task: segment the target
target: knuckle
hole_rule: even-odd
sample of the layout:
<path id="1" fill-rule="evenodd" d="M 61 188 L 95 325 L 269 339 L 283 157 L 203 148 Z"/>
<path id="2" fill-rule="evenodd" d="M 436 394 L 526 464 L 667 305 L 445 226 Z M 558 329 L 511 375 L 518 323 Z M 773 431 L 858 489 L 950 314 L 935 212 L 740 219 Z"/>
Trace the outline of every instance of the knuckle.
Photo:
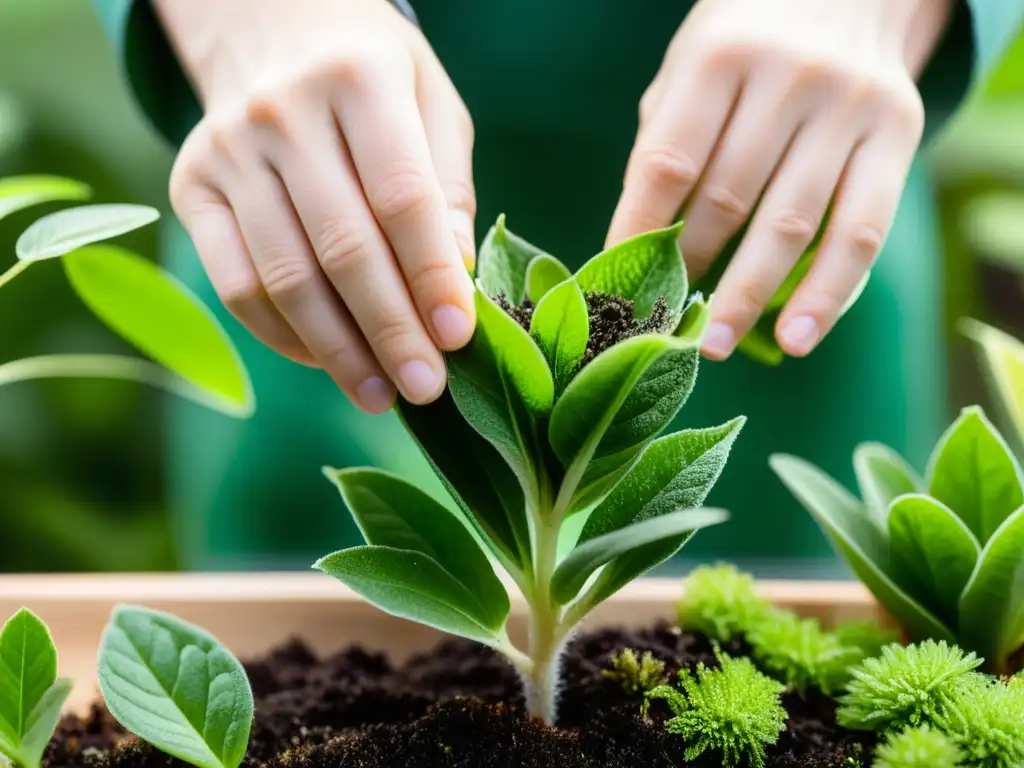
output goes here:
<path id="1" fill-rule="evenodd" d="M 884 229 L 875 223 L 864 221 L 849 223 L 845 229 L 844 238 L 849 242 L 849 250 L 852 257 L 856 262 L 865 266 L 870 266 L 874 261 L 880 251 L 885 238 Z"/>
<path id="2" fill-rule="evenodd" d="M 469 181 L 462 179 L 448 179 L 442 183 L 442 188 L 445 199 L 449 207 L 463 211 L 473 218 L 476 214 L 476 196 L 474 187 Z"/>
<path id="3" fill-rule="evenodd" d="M 739 224 L 747 220 L 751 212 L 751 204 L 747 202 L 729 186 L 718 184 L 710 184 L 704 192 L 704 196 L 713 211 L 731 223 Z"/>
<path id="4" fill-rule="evenodd" d="M 331 218 L 325 223 L 319 236 L 316 240 L 316 249 L 321 265 L 327 273 L 336 276 L 348 274 L 357 269 L 364 263 L 368 249 L 368 239 L 362 227 L 354 226 L 340 218 Z"/>
<path id="5" fill-rule="evenodd" d="M 334 372 L 341 377 L 344 384 L 351 386 L 358 384 L 361 379 L 360 372 L 365 368 L 358 352 L 350 341 L 343 339 L 337 339 L 317 352 L 317 362 L 326 370 Z"/>
<path id="6" fill-rule="evenodd" d="M 409 286 L 415 296 L 427 299 L 431 298 L 442 292 L 450 291 L 451 287 L 458 284 L 451 263 L 439 261 L 430 261 L 418 265 L 407 274 Z"/>
<path id="7" fill-rule="evenodd" d="M 825 56 L 810 54 L 802 57 L 794 63 L 793 86 L 795 91 L 814 90 L 835 85 L 849 79 L 849 73 L 837 62 Z"/>
<path id="8" fill-rule="evenodd" d="M 313 279 L 313 274 L 310 268 L 306 263 L 290 258 L 281 258 L 273 261 L 268 265 L 263 276 L 263 284 L 269 296 L 276 301 L 289 301 L 305 291 Z"/>
<path id="9" fill-rule="evenodd" d="M 770 221 L 770 227 L 777 237 L 785 241 L 796 244 L 805 245 L 811 241 L 816 233 L 820 224 L 819 218 L 811 214 L 806 209 L 790 208 L 778 211 L 772 214 Z"/>
<path id="10" fill-rule="evenodd" d="M 714 71 L 721 72 L 735 71 L 746 67 L 751 60 L 760 56 L 762 51 L 759 45 L 745 39 L 726 37 L 717 40 L 712 36 L 704 43 L 705 47 L 702 57 L 705 66 Z"/>
<path id="11" fill-rule="evenodd" d="M 243 108 L 243 118 L 246 124 L 263 129 L 268 129 L 278 134 L 287 135 L 290 131 L 289 109 L 285 98 L 271 93 L 263 93 L 251 96 L 246 101 Z"/>
<path id="12" fill-rule="evenodd" d="M 383 317 L 380 322 L 369 335 L 368 340 L 372 348 L 383 358 L 396 361 L 407 357 L 402 353 L 414 347 L 415 333 L 409 322 L 404 318 L 396 314 Z"/>
<path id="13" fill-rule="evenodd" d="M 686 154 L 673 147 L 662 147 L 645 150 L 638 158 L 637 164 L 641 177 L 649 180 L 657 184 L 675 188 L 691 188 L 697 181 L 699 173 L 696 163 Z"/>
<path id="14" fill-rule="evenodd" d="M 751 324 L 760 316 L 764 303 L 762 292 L 756 284 L 749 281 L 743 281 L 733 286 L 728 295 L 728 319 L 738 324 Z"/>
<path id="15" fill-rule="evenodd" d="M 375 39 L 373 46 L 356 44 L 352 46 L 343 54 L 327 57 L 309 68 L 306 77 L 314 85 L 326 82 L 347 89 L 359 90 L 373 86 L 382 71 L 411 67 L 412 63 L 407 52 L 399 45 L 384 42 Z"/>
<path id="16" fill-rule="evenodd" d="M 234 314 L 243 313 L 255 303 L 264 300 L 264 292 L 263 285 L 255 275 L 240 274 L 224 280 L 217 288 L 217 293 L 225 307 Z"/>
<path id="17" fill-rule="evenodd" d="M 376 213 L 383 221 L 397 223 L 410 218 L 416 218 L 424 213 L 430 206 L 432 197 L 429 183 L 421 172 L 408 167 L 399 167 L 394 169 L 372 194 L 371 205 Z"/>

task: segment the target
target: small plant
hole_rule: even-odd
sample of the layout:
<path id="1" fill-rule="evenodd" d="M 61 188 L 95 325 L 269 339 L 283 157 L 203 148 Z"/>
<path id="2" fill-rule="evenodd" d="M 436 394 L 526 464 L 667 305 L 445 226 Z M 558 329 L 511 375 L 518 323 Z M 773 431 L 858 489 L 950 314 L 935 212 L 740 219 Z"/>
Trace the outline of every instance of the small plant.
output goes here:
<path id="1" fill-rule="evenodd" d="M 720 563 L 712 566 L 701 566 L 694 569 L 687 578 L 684 595 L 677 606 L 678 619 L 681 626 L 687 630 L 698 631 L 715 640 L 725 642 L 744 635 L 756 624 L 766 617 L 770 610 L 770 603 L 757 595 L 753 576 L 742 572 L 730 564 Z"/>
<path id="2" fill-rule="evenodd" d="M 115 608 L 101 638 L 98 672 L 101 693 L 108 710 L 125 728 L 163 752 L 199 768 L 238 768 L 246 754 L 253 715 L 253 694 L 242 664 L 210 634 L 173 616 L 141 607 L 119 606 Z"/>
<path id="3" fill-rule="evenodd" d="M 666 683 L 668 678 L 665 668 L 665 663 L 653 656 L 650 651 L 646 651 L 638 658 L 635 651 L 627 647 L 611 659 L 611 668 L 603 671 L 604 676 L 615 681 L 621 685 L 626 692 L 633 693 L 646 692 Z"/>
<path id="4" fill-rule="evenodd" d="M 674 716 L 665 722 L 665 727 L 670 733 L 679 734 L 687 745 L 684 755 L 688 762 L 707 752 L 720 752 L 724 766 L 737 766 L 745 759 L 755 768 L 764 768 L 765 747 L 775 743 L 785 728 L 788 716 L 781 703 L 780 695 L 785 687 L 758 671 L 750 660 L 745 658 L 734 659 L 724 652 L 718 651 L 720 667 L 714 670 L 699 662 L 695 675 L 685 669 L 679 672 L 679 689 L 665 685 L 648 692 L 646 700 L 664 700 Z"/>
<path id="5" fill-rule="evenodd" d="M 596 255 L 574 275 L 557 260 L 508 231 L 501 217 L 481 245 L 476 278 L 477 332 L 464 349 L 448 354 L 448 389 L 441 398 L 429 406 L 398 405 L 399 414 L 446 487 L 459 513 L 396 476 L 369 469 L 328 470 L 368 544 L 327 555 L 313 566 L 338 579 L 382 610 L 487 644 L 505 655 L 525 679 L 529 713 L 554 723 L 560 658 L 568 635 L 593 608 L 634 579 L 674 555 L 698 529 L 726 520 L 726 512 L 699 508 L 719 476 L 744 418 L 708 429 L 693 429 L 658 437 L 687 400 L 696 379 L 700 342 L 709 316 L 702 296 L 688 296 L 686 275 L 678 245 L 679 226 L 641 235 Z M 505 629 L 510 605 L 506 589 L 493 570 L 491 558 L 503 568 L 529 605 L 529 644 L 524 650 L 513 645 Z M 573 515 L 587 515 L 579 533 L 569 537 L 563 525 Z"/>
<path id="6" fill-rule="evenodd" d="M 884 648 L 880 657 L 868 658 L 850 671 L 852 679 L 847 686 L 847 691 L 839 700 L 836 719 L 840 725 L 850 729 L 883 731 L 935 722 L 949 699 L 957 694 L 966 677 L 981 664 L 982 660 L 942 641 L 926 641 L 910 646 L 891 645 Z"/>
<path id="7" fill-rule="evenodd" d="M 962 680 L 936 719 L 936 725 L 952 739 L 964 756 L 964 765 L 980 768 L 1020 768 L 1024 763 L 1024 688 L 1008 685 L 984 675 L 973 674 Z"/>
<path id="8" fill-rule="evenodd" d="M 57 677 L 57 652 L 47 627 L 33 612 L 23 608 L 7 621 L 0 633 L 0 755 L 21 768 L 38 768 L 45 750 L 60 720 L 61 709 L 72 688 L 71 680 Z"/>
<path id="9" fill-rule="evenodd" d="M 883 647 L 899 642 L 900 638 L 899 633 L 889 628 L 883 627 L 873 621 L 854 621 L 840 624 L 831 631 L 842 645 L 859 648 L 863 657 L 872 657 L 880 655 Z"/>
<path id="10" fill-rule="evenodd" d="M 877 747 L 872 768 L 958 768 L 964 756 L 952 738 L 924 723 L 924 725 L 890 733 L 884 742 Z"/>

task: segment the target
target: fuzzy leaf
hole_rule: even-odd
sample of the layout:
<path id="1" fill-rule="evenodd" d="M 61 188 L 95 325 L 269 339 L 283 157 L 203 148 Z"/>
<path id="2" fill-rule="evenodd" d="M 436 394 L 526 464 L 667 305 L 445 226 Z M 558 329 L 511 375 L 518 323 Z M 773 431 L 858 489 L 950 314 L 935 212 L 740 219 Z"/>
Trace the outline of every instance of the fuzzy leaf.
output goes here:
<path id="1" fill-rule="evenodd" d="M 961 518 L 982 545 L 1011 513 L 1024 503 L 1021 470 L 1002 437 L 978 407 L 965 408 L 936 445 L 929 463 L 928 479 L 930 495 L 942 502 Z"/>
<path id="2" fill-rule="evenodd" d="M 16 255 L 20 261 L 38 261 L 65 255 L 81 247 L 127 233 L 156 221 L 160 213 L 152 207 L 123 204 L 104 204 L 83 206 L 59 211 L 36 220 L 18 239 L 16 245 Z"/>
<path id="3" fill-rule="evenodd" d="M 236 768 L 245 758 L 253 715 L 253 697 L 247 676 L 240 662 L 210 634 L 171 615 L 139 607 L 117 605 L 102 636 L 98 667 L 99 685 L 109 711 L 126 729 L 168 754 L 200 768 Z"/>
<path id="4" fill-rule="evenodd" d="M 551 597 L 557 604 L 564 604 L 573 600 L 593 573 L 599 568 L 620 557 L 627 556 L 639 549 L 668 540 L 677 542 L 677 547 L 696 530 L 723 522 L 729 518 L 727 511 L 715 509 L 683 509 L 641 520 L 580 543 L 558 567 L 553 575 L 551 585 Z"/>
<path id="5" fill-rule="evenodd" d="M 162 268 L 134 253 L 111 245 L 96 245 L 79 248 L 62 259 L 70 284 L 82 300 L 97 317 L 131 344 L 206 394 L 214 406 L 234 415 L 250 415 L 254 409 L 254 397 L 247 371 L 230 338 L 207 307 L 186 287 Z"/>
<path id="6" fill-rule="evenodd" d="M 957 625 L 958 599 L 973 571 L 980 551 L 980 546 L 965 524 L 947 507 L 927 495 L 913 494 L 899 497 L 892 504 L 888 514 L 888 522 L 893 572 L 900 575 L 897 581 L 906 588 L 917 587 L 911 590 L 923 603 L 931 608 L 951 627 Z"/>
<path id="7" fill-rule="evenodd" d="M 61 709 L 71 690 L 71 680 L 57 678 L 57 652 L 47 627 L 33 612 L 23 608 L 7 621 L 0 633 L 0 752 L 24 768 L 37 767 L 60 719 Z"/>
<path id="8" fill-rule="evenodd" d="M 697 293 L 692 295 L 690 300 L 683 312 L 682 316 L 674 334 L 677 338 L 691 340 L 696 346 L 700 344 L 710 320 L 710 315 L 708 303 L 701 294 Z"/>
<path id="9" fill-rule="evenodd" d="M 572 277 L 571 271 L 555 258 L 546 254 L 542 254 L 535 257 L 529 264 L 526 275 L 527 296 L 534 305 L 538 304 L 545 295 L 557 285 Z"/>
<path id="10" fill-rule="evenodd" d="M 960 614 L 959 641 L 984 656 L 991 667 L 1001 670 L 1008 656 L 1024 643 L 1024 507 L 1007 517 L 989 539 L 978 558 L 977 565 L 960 598 L 959 605 Z"/>
<path id="11" fill-rule="evenodd" d="M 887 572 L 888 554 L 887 543 L 862 503 L 819 469 L 799 458 L 783 455 L 773 455 L 769 461 L 773 470 L 818 523 L 836 550 L 847 562 L 859 578 L 913 638 L 931 637 L 953 641 L 953 634 L 941 621 L 908 594 Z"/>
<path id="12" fill-rule="evenodd" d="M 854 467 L 862 498 L 879 525 L 884 530 L 887 524 L 886 519 L 891 502 L 901 495 L 921 492 L 924 487 L 923 481 L 917 476 L 902 457 L 886 446 L 876 443 L 864 443 L 857 447 L 854 453 Z"/>
<path id="13" fill-rule="evenodd" d="M 472 592 L 430 557 L 418 552 L 375 546 L 362 546 L 339 551 L 320 559 L 313 567 L 337 579 L 377 607 L 389 614 L 414 621 L 495 647 L 501 645 L 507 613 L 499 618 L 495 611 L 486 609 Z"/>
<path id="14" fill-rule="evenodd" d="M 447 390 L 439 399 L 425 406 L 416 406 L 400 401 L 397 410 L 407 429 L 415 439 L 440 480 L 502 565 L 512 574 L 529 570 L 531 560 L 529 523 L 526 516 L 524 492 L 517 477 L 496 449 L 473 429 L 460 414 Z"/>
<path id="15" fill-rule="evenodd" d="M 554 378 L 555 393 L 561 393 L 573 377 L 586 351 L 589 335 L 589 321 L 587 304 L 583 294 L 573 279 L 569 279 L 549 291 L 537 305 L 532 315 L 530 332 L 534 336 L 547 359 Z"/>
<path id="16" fill-rule="evenodd" d="M 527 272 L 529 264 L 537 257 L 546 255 L 543 251 L 509 231 L 506 227 L 505 215 L 501 215 L 494 226 L 487 233 L 479 251 L 477 272 L 480 283 L 489 295 L 503 295 L 512 303 L 516 305 L 521 304 L 526 294 Z"/>
<path id="17" fill-rule="evenodd" d="M 0 219 L 26 208 L 47 202 L 62 201 L 83 201 L 91 197 L 92 191 L 90 187 L 78 181 L 57 176 L 33 175 L 0 178 Z"/>
<path id="18" fill-rule="evenodd" d="M 324 470 L 327 477 L 336 485 L 368 544 L 422 553 L 430 557 L 453 577 L 474 592 L 488 617 L 488 624 L 501 623 L 509 613 L 509 598 L 487 558 L 462 523 L 448 510 L 427 494 L 396 476 L 377 469 Z"/>
<path id="19" fill-rule="evenodd" d="M 990 390 L 998 404 L 1003 416 L 1015 429 L 1019 448 L 1024 449 L 1024 343 L 1010 335 L 978 321 L 968 320 L 961 324 L 964 333 L 976 343 L 981 351 L 982 367 Z"/>
<path id="20" fill-rule="evenodd" d="M 662 336 L 645 335 L 624 341 L 600 354 L 573 379 L 552 411 L 548 431 L 550 445 L 568 472 L 562 488 L 573 488 L 573 498 L 566 511 L 583 508 L 600 499 L 621 477 L 646 445 L 672 420 L 692 391 L 698 367 L 698 354 L 693 340 Z"/>
<path id="21" fill-rule="evenodd" d="M 584 292 L 599 292 L 611 294 L 633 301 L 636 317 L 645 318 L 651 313 L 658 298 L 664 298 L 670 312 L 674 317 L 679 315 L 688 292 L 686 275 L 678 240 L 683 224 L 637 235 L 593 257 L 576 273 L 576 280 Z"/>

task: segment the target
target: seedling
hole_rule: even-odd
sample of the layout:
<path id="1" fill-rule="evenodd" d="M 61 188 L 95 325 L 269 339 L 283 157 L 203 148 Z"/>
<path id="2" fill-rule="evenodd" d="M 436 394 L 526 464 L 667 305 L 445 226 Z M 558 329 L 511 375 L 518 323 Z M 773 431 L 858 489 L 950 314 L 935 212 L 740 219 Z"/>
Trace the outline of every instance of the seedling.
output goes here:
<path id="1" fill-rule="evenodd" d="M 1024 764 L 1024 687 L 1007 685 L 983 675 L 973 674 L 966 679 L 937 718 L 936 725 L 950 736 L 964 757 L 964 765 L 985 768 L 1018 768 Z"/>
<path id="2" fill-rule="evenodd" d="M 593 608 L 634 579 L 675 554 L 697 529 L 726 520 L 725 511 L 700 508 L 720 474 L 744 418 L 709 429 L 693 429 L 658 437 L 684 404 L 696 380 L 699 344 L 708 318 L 706 303 L 698 294 L 687 298 L 687 280 L 677 242 L 680 226 L 641 235 L 596 255 L 574 275 L 557 260 L 507 230 L 503 217 L 490 231 L 480 250 L 476 287 L 477 331 L 467 347 L 448 356 L 448 392 L 429 407 L 399 406 L 400 415 L 449 492 L 458 512 L 399 478 L 374 470 L 329 470 L 368 544 L 328 555 L 315 564 L 385 611 L 485 643 L 505 654 L 525 679 L 529 712 L 550 723 L 555 721 L 559 658 L 569 633 Z M 501 566 L 529 606 L 529 644 L 522 650 L 511 643 L 506 630 L 510 604 L 505 585 L 496 577 L 490 557 Z M 574 516 L 582 525 L 564 526 Z"/>
<path id="3" fill-rule="evenodd" d="M 72 688 L 71 680 L 57 677 L 57 652 L 47 627 L 33 612 L 23 608 L 6 622 L 0 634 L 0 755 L 21 768 L 38 768 L 46 748 L 60 720 L 61 709 Z"/>
<path id="4" fill-rule="evenodd" d="M 892 732 L 884 742 L 877 747 L 872 768 L 958 768 L 964 756 L 952 738 L 926 724 L 919 727 Z"/>
<path id="5" fill-rule="evenodd" d="M 677 606 L 679 624 L 683 629 L 700 632 L 717 641 L 727 642 L 735 638 L 745 636 L 748 631 L 767 616 L 771 609 L 769 602 L 757 595 L 754 577 L 725 562 L 714 565 L 697 567 L 688 575 L 684 594 Z"/>
<path id="6" fill-rule="evenodd" d="M 246 754 L 253 715 L 253 695 L 242 664 L 210 634 L 173 616 L 141 607 L 119 606 L 115 608 L 101 638 L 98 672 L 101 693 L 108 710 L 126 729 L 168 754 L 199 768 L 238 768 Z"/>
<path id="7" fill-rule="evenodd" d="M 612 658 L 610 669 L 603 670 L 604 676 L 619 683 L 627 693 L 637 693 L 646 692 L 666 683 L 668 679 L 664 662 L 654 657 L 650 651 L 645 651 L 639 658 L 631 648 L 626 648 Z"/>

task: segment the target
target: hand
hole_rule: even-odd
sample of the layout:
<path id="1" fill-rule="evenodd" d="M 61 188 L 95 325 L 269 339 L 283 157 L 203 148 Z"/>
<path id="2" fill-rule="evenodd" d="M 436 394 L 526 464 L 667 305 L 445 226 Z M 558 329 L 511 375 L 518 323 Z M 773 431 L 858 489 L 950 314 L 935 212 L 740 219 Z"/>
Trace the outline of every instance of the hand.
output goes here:
<path id="1" fill-rule="evenodd" d="M 204 103 L 205 116 L 183 146 L 171 174 L 173 208 L 192 238 L 212 284 L 228 309 L 260 340 L 293 360 L 322 367 L 361 409 L 378 414 L 393 406 L 397 388 L 408 401 L 423 405 L 442 393 L 446 379 L 442 350 L 458 349 L 470 339 L 474 328 L 473 287 L 466 267 L 473 265 L 475 203 L 471 170 L 473 127 L 463 103 L 423 36 L 387 0 L 216 0 L 157 0 L 157 10 Z"/>
<path id="2" fill-rule="evenodd" d="M 731 354 L 816 234 L 831 201 L 833 209 L 814 265 L 780 315 L 776 329 L 779 344 L 788 355 L 806 356 L 831 329 L 844 305 L 877 256 L 889 230 L 922 132 L 924 111 L 915 82 L 948 20 L 950 0 L 699 0 L 675 36 L 655 79 L 641 100 L 639 134 L 627 168 L 623 192 L 608 235 L 609 245 L 641 232 L 670 225 L 682 208 L 687 221 L 680 244 L 691 275 L 703 274 L 744 222 L 750 225 L 716 290 L 703 352 L 719 360 Z"/>

